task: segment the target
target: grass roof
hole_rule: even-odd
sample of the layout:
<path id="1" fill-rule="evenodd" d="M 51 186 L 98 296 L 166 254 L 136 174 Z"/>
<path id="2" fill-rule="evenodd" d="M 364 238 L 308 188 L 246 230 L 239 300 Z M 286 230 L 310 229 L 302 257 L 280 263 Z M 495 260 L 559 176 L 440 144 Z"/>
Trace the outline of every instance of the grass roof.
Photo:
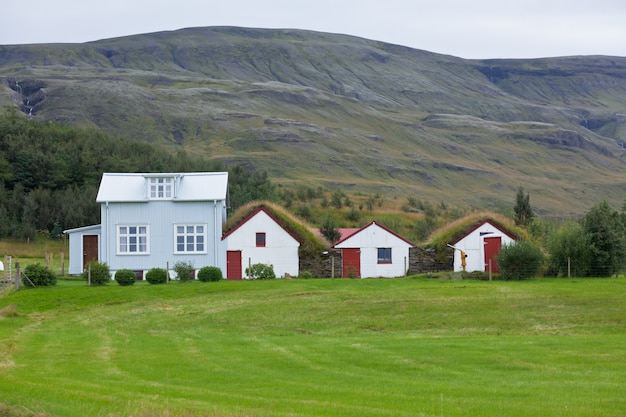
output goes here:
<path id="1" fill-rule="evenodd" d="M 327 241 L 313 233 L 313 227 L 303 220 L 277 204 L 268 201 L 260 200 L 250 202 L 237 209 L 228 219 L 223 228 L 225 233 L 240 224 L 251 213 L 260 207 L 265 207 L 275 218 L 282 227 L 290 232 L 301 243 L 300 250 L 301 254 L 310 253 L 319 253 L 331 246 Z"/>
<path id="2" fill-rule="evenodd" d="M 529 239 L 528 233 L 523 229 L 516 225 L 510 218 L 493 212 L 482 211 L 480 212 L 475 212 L 446 225 L 435 231 L 428 240 L 426 244 L 427 247 L 439 249 L 445 248 L 447 244 L 455 242 L 470 230 L 485 221 L 489 220 L 500 228 L 518 239 Z"/>

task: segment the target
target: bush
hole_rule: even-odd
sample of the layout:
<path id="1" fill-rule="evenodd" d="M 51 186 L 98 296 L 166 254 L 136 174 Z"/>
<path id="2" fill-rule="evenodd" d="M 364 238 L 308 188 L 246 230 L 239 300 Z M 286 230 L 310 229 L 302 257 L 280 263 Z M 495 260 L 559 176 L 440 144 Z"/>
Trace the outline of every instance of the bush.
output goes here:
<path id="1" fill-rule="evenodd" d="M 110 269 L 106 263 L 101 263 L 97 261 L 90 261 L 86 266 L 82 276 L 86 281 L 89 281 L 89 274 L 91 274 L 90 283 L 93 285 L 103 285 L 109 282 L 111 279 Z"/>
<path id="2" fill-rule="evenodd" d="M 198 272 L 197 276 L 200 281 L 205 282 L 214 282 L 221 281 L 223 278 L 222 272 L 220 268 L 213 266 L 206 266 L 201 268 Z"/>
<path id="3" fill-rule="evenodd" d="M 267 280 L 276 278 L 272 265 L 268 265 L 259 263 L 258 264 L 254 264 L 247 268 L 246 268 L 245 272 L 249 279 L 257 280 Z"/>
<path id="4" fill-rule="evenodd" d="M 56 277 L 52 271 L 42 264 L 37 263 L 35 264 L 31 264 L 26 266 L 23 272 L 24 277 L 23 280 L 24 285 L 29 287 L 36 286 L 36 287 L 43 286 L 51 286 L 56 285 Z"/>
<path id="5" fill-rule="evenodd" d="M 299 275 L 299 278 L 304 279 L 312 279 L 313 277 L 313 275 L 311 271 L 305 270 L 303 271 L 301 271 Z"/>
<path id="6" fill-rule="evenodd" d="M 131 270 L 127 269 L 122 269 L 115 272 L 115 279 L 117 283 L 121 286 L 129 286 L 134 284 L 136 279 L 135 273 Z"/>
<path id="7" fill-rule="evenodd" d="M 528 241 L 521 241 L 508 245 L 504 245 L 496 257 L 496 261 L 501 274 L 502 279 L 507 280 L 522 280 L 533 277 L 540 271 L 543 260 L 543 255 L 539 247 Z"/>
<path id="8" fill-rule="evenodd" d="M 186 282 L 192 279 L 192 275 L 194 270 L 193 264 L 188 261 L 179 261 L 174 264 L 173 269 L 176 273 L 179 281 Z"/>
<path id="9" fill-rule="evenodd" d="M 165 269 L 161 268 L 151 268 L 146 274 L 146 280 L 151 284 L 163 284 L 167 282 L 167 275 L 168 273 Z"/>

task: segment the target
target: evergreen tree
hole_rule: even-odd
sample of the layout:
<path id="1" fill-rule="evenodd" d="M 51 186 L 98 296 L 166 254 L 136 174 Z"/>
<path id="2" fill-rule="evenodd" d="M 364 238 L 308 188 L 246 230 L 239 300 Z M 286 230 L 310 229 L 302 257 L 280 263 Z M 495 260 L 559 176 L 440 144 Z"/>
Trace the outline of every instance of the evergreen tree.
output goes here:
<path id="1" fill-rule="evenodd" d="M 524 194 L 524 189 L 520 186 L 517 193 L 516 199 L 516 203 L 514 207 L 514 218 L 515 224 L 522 227 L 526 227 L 533 221 L 534 215 L 531 207 L 528 193 Z"/>
<path id="2" fill-rule="evenodd" d="M 320 228 L 320 232 L 329 242 L 333 244 L 339 240 L 341 236 L 340 232 L 336 229 L 334 220 L 331 216 L 327 214 L 323 220 Z"/>

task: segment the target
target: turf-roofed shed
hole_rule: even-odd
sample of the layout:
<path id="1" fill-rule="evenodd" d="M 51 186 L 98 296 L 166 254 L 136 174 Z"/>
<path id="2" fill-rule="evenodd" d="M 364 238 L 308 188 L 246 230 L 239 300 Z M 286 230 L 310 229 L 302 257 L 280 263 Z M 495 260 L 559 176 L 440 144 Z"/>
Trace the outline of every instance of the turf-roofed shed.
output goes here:
<path id="1" fill-rule="evenodd" d="M 330 245 L 324 240 L 313 232 L 313 228 L 304 221 L 276 204 L 265 201 L 255 201 L 242 206 L 230 216 L 224 227 L 223 238 L 226 242 L 227 250 L 227 279 L 239 279 L 246 278 L 245 269 L 251 265 L 258 263 L 271 264 L 277 277 L 299 276 L 301 272 L 306 271 L 316 277 L 324 277 L 325 253 Z"/>
<path id="2" fill-rule="evenodd" d="M 523 229 L 515 225 L 513 221 L 505 216 L 490 212 L 476 212 L 455 221 L 439 229 L 432 234 L 426 246 L 435 250 L 437 258 L 442 262 L 448 262 L 449 270 L 460 271 L 485 271 L 498 272 L 494 259 L 502 245 L 512 244 L 516 241 L 528 239 L 528 233 Z M 461 260 L 465 255 L 465 263 Z"/>

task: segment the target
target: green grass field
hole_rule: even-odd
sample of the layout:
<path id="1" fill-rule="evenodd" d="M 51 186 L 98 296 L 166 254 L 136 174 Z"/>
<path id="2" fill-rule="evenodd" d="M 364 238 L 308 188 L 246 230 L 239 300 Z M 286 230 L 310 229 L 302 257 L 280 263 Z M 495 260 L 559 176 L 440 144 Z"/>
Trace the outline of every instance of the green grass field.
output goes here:
<path id="1" fill-rule="evenodd" d="M 130 287 L 119 287 L 115 282 L 103 287 L 87 287 L 83 281 L 60 281 L 56 287 L 2 293 L 0 304 L 0 416 L 168 416 L 526 416 L 622 416 L 626 414 L 626 279 L 535 280 L 524 282 L 447 281 L 411 278 L 382 280 L 300 280 L 171 284 L 154 287 L 142 282 Z"/>

